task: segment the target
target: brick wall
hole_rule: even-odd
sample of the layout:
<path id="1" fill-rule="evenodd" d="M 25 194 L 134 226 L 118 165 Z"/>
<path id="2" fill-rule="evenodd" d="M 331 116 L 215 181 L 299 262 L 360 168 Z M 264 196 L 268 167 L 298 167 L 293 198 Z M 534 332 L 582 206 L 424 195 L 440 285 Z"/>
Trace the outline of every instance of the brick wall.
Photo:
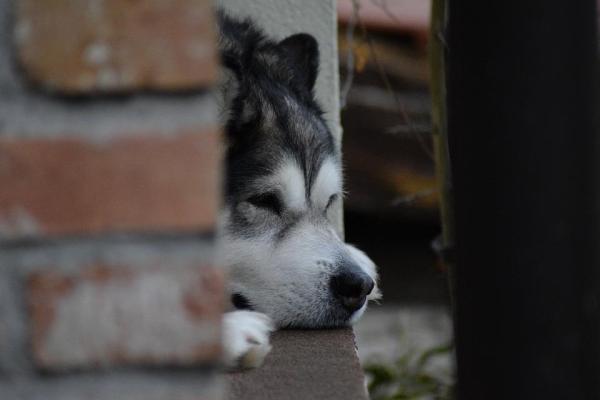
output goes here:
<path id="1" fill-rule="evenodd" d="M 80 1 L 0 0 L 0 399 L 220 399 L 223 387 L 214 371 L 220 352 L 220 318 L 222 309 L 223 281 L 221 270 L 213 263 L 214 232 L 220 192 L 220 140 L 215 108 L 209 93 L 217 72 L 212 4 L 204 0 L 92 0 Z"/>

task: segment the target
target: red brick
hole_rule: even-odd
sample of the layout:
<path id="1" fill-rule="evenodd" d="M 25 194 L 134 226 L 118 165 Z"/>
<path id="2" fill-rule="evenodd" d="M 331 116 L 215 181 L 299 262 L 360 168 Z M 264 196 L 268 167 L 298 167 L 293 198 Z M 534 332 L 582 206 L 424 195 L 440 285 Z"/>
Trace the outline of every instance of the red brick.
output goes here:
<path id="1" fill-rule="evenodd" d="M 44 1 L 36 0 L 19 0 L 17 8 L 17 22 L 15 26 L 15 38 L 21 65 L 30 80 L 47 88 L 73 94 L 95 91 L 112 91 L 121 92 L 139 89 L 162 90 L 187 90 L 205 86 L 215 80 L 217 72 L 213 11 L 210 0 L 89 0 L 83 1 L 61 0 Z"/>
<path id="2" fill-rule="evenodd" d="M 221 159 L 219 134 L 216 130 L 174 134 L 170 136 L 129 136 L 105 142 L 92 142 L 76 137 L 23 139 L 0 138 L 0 210 L 0 237 L 11 238 L 50 235 L 68 235 L 113 232 L 148 232 L 167 231 L 174 232 L 211 231 L 214 227 L 218 210 L 220 193 L 220 166 Z"/>
<path id="3" fill-rule="evenodd" d="M 52 269 L 31 274 L 26 285 L 30 316 L 32 354 L 36 366 L 45 369 L 87 368 L 110 365 L 189 365 L 216 361 L 220 355 L 220 325 L 222 309 L 223 278 L 220 270 L 209 266 L 196 266 L 178 267 L 168 266 L 135 268 L 119 265 L 91 265 L 82 269 L 79 273 L 62 273 Z"/>

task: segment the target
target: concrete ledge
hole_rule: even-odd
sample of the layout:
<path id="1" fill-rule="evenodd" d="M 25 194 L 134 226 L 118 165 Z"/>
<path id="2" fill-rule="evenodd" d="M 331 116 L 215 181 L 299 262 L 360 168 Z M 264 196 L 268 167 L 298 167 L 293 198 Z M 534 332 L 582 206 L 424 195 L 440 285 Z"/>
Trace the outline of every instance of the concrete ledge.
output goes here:
<path id="1" fill-rule="evenodd" d="M 368 398 L 365 386 L 363 373 L 357 355 L 353 331 L 348 328 L 335 330 L 292 330 L 276 332 L 272 337 L 273 348 L 262 367 L 255 370 L 231 373 L 226 376 L 228 387 L 228 399 L 233 400 L 327 399 L 364 400 Z"/>

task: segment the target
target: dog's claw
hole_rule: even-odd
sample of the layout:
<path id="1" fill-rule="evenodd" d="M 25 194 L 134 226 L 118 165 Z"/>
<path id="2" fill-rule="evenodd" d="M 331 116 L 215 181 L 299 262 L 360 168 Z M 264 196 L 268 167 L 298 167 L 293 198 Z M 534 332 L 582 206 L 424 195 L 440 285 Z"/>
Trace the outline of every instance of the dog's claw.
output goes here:
<path id="1" fill-rule="evenodd" d="M 267 315 L 260 313 L 251 311 L 240 310 L 224 314 L 223 327 L 224 357 L 224 363 L 227 368 L 232 369 L 244 369 L 255 368 L 259 366 L 263 363 L 265 357 L 271 349 L 269 338 L 270 334 L 274 329 L 273 323 Z"/>

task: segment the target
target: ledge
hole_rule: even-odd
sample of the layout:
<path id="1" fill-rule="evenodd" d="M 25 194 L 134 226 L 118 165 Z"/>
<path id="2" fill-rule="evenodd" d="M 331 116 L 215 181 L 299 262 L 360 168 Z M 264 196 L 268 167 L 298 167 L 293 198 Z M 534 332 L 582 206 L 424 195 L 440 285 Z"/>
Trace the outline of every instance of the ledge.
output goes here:
<path id="1" fill-rule="evenodd" d="M 365 386 L 363 373 L 357 355 L 353 331 L 349 328 L 334 330 L 292 330 L 275 332 L 272 337 L 272 350 L 265 360 L 265 364 L 258 369 L 227 374 L 228 400 L 234 400 L 327 399 L 364 400 L 368 398 Z"/>

